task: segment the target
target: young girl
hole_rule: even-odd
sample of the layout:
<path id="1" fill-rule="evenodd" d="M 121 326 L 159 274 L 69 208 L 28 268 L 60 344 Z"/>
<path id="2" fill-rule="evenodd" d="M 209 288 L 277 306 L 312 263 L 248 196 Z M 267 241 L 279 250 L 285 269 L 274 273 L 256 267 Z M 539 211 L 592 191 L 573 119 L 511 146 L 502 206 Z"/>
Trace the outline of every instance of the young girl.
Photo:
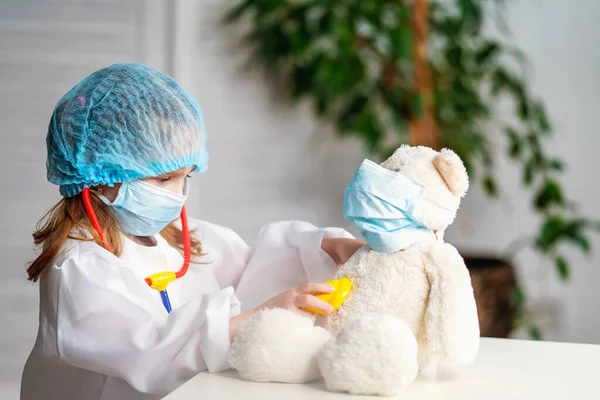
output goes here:
<path id="1" fill-rule="evenodd" d="M 227 351 L 241 324 L 260 309 L 279 307 L 313 318 L 304 308 L 311 306 L 330 313 L 330 306 L 313 295 L 332 291 L 323 282 L 363 244 L 341 229 L 317 229 L 309 224 L 295 221 L 272 224 L 261 231 L 258 245 L 252 252 L 233 231 L 204 222 L 187 220 L 184 206 L 190 186 L 190 173 L 206 171 L 208 159 L 202 115 L 196 101 L 171 78 L 140 64 L 117 64 L 97 71 L 80 82 L 59 101 L 49 123 L 47 142 L 47 169 L 49 182 L 59 185 L 63 199 L 47 213 L 33 236 L 41 251 L 28 269 L 29 279 L 40 282 L 39 334 L 23 373 L 21 399 L 102 400 L 160 399 L 201 371 L 217 372 L 228 368 Z M 235 293 L 245 293 L 242 303 Z"/>

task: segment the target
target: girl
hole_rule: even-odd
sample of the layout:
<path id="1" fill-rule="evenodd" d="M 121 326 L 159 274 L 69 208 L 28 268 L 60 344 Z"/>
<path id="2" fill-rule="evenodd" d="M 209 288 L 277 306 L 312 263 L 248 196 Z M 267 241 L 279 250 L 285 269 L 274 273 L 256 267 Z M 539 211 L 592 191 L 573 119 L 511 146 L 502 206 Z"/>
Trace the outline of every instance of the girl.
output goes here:
<path id="1" fill-rule="evenodd" d="M 22 400 L 45 399 L 78 400 L 159 399 L 202 371 L 217 372 L 228 368 L 227 351 L 241 324 L 260 309 L 279 307 L 314 318 L 302 309 L 311 306 L 330 313 L 330 306 L 313 295 L 332 291 L 322 283 L 363 244 L 341 229 L 318 229 L 303 222 L 281 222 L 262 229 L 258 246 L 253 252 L 233 231 L 204 222 L 187 220 L 184 206 L 190 187 L 190 173 L 206 171 L 208 159 L 202 115 L 196 101 L 171 78 L 140 64 L 117 64 L 97 71 L 80 82 L 57 103 L 49 125 L 47 140 L 47 170 L 49 182 L 59 185 L 63 199 L 46 214 L 33 236 L 41 251 L 28 269 L 29 279 L 40 282 L 39 334 L 23 373 L 21 396 Z M 235 290 L 246 293 L 244 312 Z"/>

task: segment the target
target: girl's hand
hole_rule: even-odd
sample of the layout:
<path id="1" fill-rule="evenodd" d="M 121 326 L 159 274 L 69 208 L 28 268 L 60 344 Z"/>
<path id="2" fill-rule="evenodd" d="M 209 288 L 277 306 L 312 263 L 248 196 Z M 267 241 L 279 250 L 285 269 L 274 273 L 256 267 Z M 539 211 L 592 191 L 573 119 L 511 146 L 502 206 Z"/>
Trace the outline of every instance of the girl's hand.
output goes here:
<path id="1" fill-rule="evenodd" d="M 340 267 L 346 263 L 354 253 L 366 244 L 366 242 L 360 240 L 347 238 L 324 238 L 322 241 L 321 248 L 328 253 L 337 266 Z"/>
<path id="2" fill-rule="evenodd" d="M 316 297 L 315 295 L 329 293 L 333 292 L 334 288 L 330 285 L 319 283 L 307 283 L 298 287 L 287 290 L 270 299 L 258 307 L 240 314 L 230 319 L 229 333 L 231 342 L 235 337 L 240 327 L 244 321 L 262 309 L 279 308 L 286 309 L 300 315 L 308 317 L 313 321 L 317 320 L 315 315 L 304 310 L 305 307 L 312 307 L 321 310 L 328 314 L 333 312 L 333 307 L 328 303 Z"/>
<path id="3" fill-rule="evenodd" d="M 333 292 L 334 288 L 329 285 L 321 283 L 307 283 L 300 286 L 285 291 L 262 304 L 258 309 L 281 308 L 294 312 L 300 315 L 309 317 L 314 321 L 317 316 L 304 310 L 305 308 L 310 307 L 318 309 L 328 314 L 333 312 L 333 307 L 328 303 L 316 297 L 315 295 L 329 293 Z"/>

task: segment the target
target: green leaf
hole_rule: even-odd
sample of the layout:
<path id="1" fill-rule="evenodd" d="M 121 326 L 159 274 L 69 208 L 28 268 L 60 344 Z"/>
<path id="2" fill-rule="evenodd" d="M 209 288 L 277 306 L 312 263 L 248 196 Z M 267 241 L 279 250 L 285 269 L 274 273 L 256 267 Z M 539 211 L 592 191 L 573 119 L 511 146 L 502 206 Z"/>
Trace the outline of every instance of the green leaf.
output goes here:
<path id="1" fill-rule="evenodd" d="M 538 136 L 532 133 L 528 135 L 527 135 L 526 139 L 530 146 L 534 154 L 539 154 L 541 151 L 541 147 L 540 140 Z"/>
<path id="2" fill-rule="evenodd" d="M 380 142 L 383 137 L 383 131 L 380 127 L 376 116 L 369 112 L 367 113 L 363 113 L 358 120 L 357 131 L 362 133 L 365 140 L 365 143 L 369 152 L 375 152 L 379 146 Z"/>
<path id="3" fill-rule="evenodd" d="M 291 74 L 291 90 L 292 98 L 297 99 L 304 95 L 308 95 L 310 96 L 314 86 L 313 82 L 315 71 L 314 67 L 298 67 L 294 68 Z"/>
<path id="4" fill-rule="evenodd" d="M 358 116 L 364 112 L 366 107 L 368 103 L 369 98 L 364 94 L 360 94 L 350 100 L 348 104 L 340 112 L 337 117 L 337 126 L 340 131 L 345 132 L 353 131 L 355 128 L 354 124 Z"/>
<path id="5" fill-rule="evenodd" d="M 515 306 L 519 306 L 524 302 L 525 296 L 523 291 L 521 287 L 517 286 L 512 290 L 511 295 L 511 303 Z"/>
<path id="6" fill-rule="evenodd" d="M 499 66 L 492 74 L 491 79 L 492 87 L 491 85 L 492 94 L 497 95 L 503 90 L 505 90 L 511 86 L 512 79 L 509 73 L 503 68 Z"/>
<path id="7" fill-rule="evenodd" d="M 296 29 L 289 33 L 288 34 L 290 44 L 291 54 L 298 57 L 300 56 L 310 47 L 311 43 L 310 33 L 308 31 L 308 27 L 306 26 L 306 22 L 302 19 L 302 23 L 297 26 Z"/>
<path id="8" fill-rule="evenodd" d="M 530 326 L 528 330 L 529 334 L 532 339 L 537 341 L 542 339 L 542 335 L 541 332 L 538 327 L 534 326 Z"/>
<path id="9" fill-rule="evenodd" d="M 468 29 L 468 33 L 473 34 L 478 34 L 482 24 L 482 14 L 481 9 L 478 2 L 471 0 L 459 0 L 459 5 L 461 13 L 461 23 Z"/>
<path id="10" fill-rule="evenodd" d="M 480 65 L 485 63 L 500 53 L 500 46 L 495 42 L 487 41 L 484 46 L 477 51 L 475 55 L 475 62 Z"/>
<path id="11" fill-rule="evenodd" d="M 337 97 L 349 92 L 359 83 L 363 80 L 365 71 L 364 66 L 359 56 L 355 53 L 344 53 L 338 55 L 336 58 L 322 57 L 317 66 L 315 73 L 315 86 L 319 92 L 323 92 L 332 97 Z"/>
<path id="12" fill-rule="evenodd" d="M 504 130 L 507 135 L 509 140 L 509 148 L 508 152 L 510 157 L 514 159 L 519 158 L 522 153 L 522 140 L 517 132 L 512 128 L 509 127 Z"/>
<path id="13" fill-rule="evenodd" d="M 315 104 L 314 106 L 315 112 L 318 117 L 322 117 L 324 116 L 328 113 L 329 109 L 329 100 L 326 96 L 322 95 L 320 96 L 316 96 L 315 99 Z"/>
<path id="14" fill-rule="evenodd" d="M 351 134 L 360 135 L 368 151 L 372 153 L 378 150 L 384 135 L 384 132 L 379 122 L 377 114 L 371 108 L 365 98 L 359 96 L 340 114 L 337 121 L 338 133 L 342 135 L 349 135 Z"/>
<path id="15" fill-rule="evenodd" d="M 525 99 L 521 99 L 519 102 L 517 107 L 518 111 L 518 115 L 522 121 L 526 121 L 529 119 L 530 113 L 530 107 L 528 103 Z"/>
<path id="16" fill-rule="evenodd" d="M 438 19 L 440 20 L 435 19 L 431 21 L 431 25 L 432 31 L 437 32 L 443 37 L 457 37 L 460 30 L 460 25 L 457 20 L 453 18 L 448 16 L 449 17 L 445 17 Z"/>
<path id="17" fill-rule="evenodd" d="M 346 113 L 350 115 L 354 114 L 361 113 L 364 108 L 367 104 L 369 99 L 366 95 L 362 94 L 360 94 L 355 97 L 350 103 L 348 107 L 345 112 Z"/>
<path id="18" fill-rule="evenodd" d="M 486 145 L 482 145 L 479 149 L 482 160 L 482 163 L 485 168 L 489 170 L 493 167 L 493 159 Z"/>
<path id="19" fill-rule="evenodd" d="M 569 267 L 567 262 L 565 258 L 561 256 L 557 256 L 555 259 L 556 268 L 559 276 L 561 280 L 566 281 L 569 279 L 570 275 Z"/>
<path id="20" fill-rule="evenodd" d="M 413 116 L 412 103 L 413 94 L 407 90 L 399 87 L 389 90 L 383 88 L 380 90 L 382 96 L 386 101 L 395 123 L 399 126 L 405 126 Z"/>
<path id="21" fill-rule="evenodd" d="M 563 171 L 564 169 L 564 164 L 561 160 L 555 159 L 553 160 L 549 160 L 547 164 L 547 166 L 550 170 L 559 171 Z"/>
<path id="22" fill-rule="evenodd" d="M 587 254 L 591 251 L 591 245 L 588 239 L 583 232 L 585 228 L 590 226 L 590 222 L 584 219 L 579 219 L 567 220 L 563 217 L 559 215 L 554 215 L 547 218 L 540 230 L 536 239 L 535 245 L 537 249 L 543 252 L 548 252 L 558 244 L 562 240 L 568 241 L 578 246 L 581 251 Z"/>
<path id="23" fill-rule="evenodd" d="M 564 204 L 564 198 L 561 187 L 559 185 L 554 179 L 547 178 L 542 186 L 536 195 L 534 201 L 535 208 L 539 211 L 545 211 L 550 207 L 554 205 L 560 205 Z"/>
<path id="24" fill-rule="evenodd" d="M 571 238 L 571 239 L 580 249 L 583 253 L 588 254 L 591 252 L 591 245 L 587 237 L 582 234 L 580 234 Z"/>
<path id="25" fill-rule="evenodd" d="M 258 0 L 257 5 L 260 9 L 262 17 L 265 17 L 281 8 L 283 6 L 287 6 L 287 0 Z"/>
<path id="26" fill-rule="evenodd" d="M 585 235 L 584 231 L 589 225 L 589 221 L 582 219 L 574 219 L 567 222 L 564 228 L 563 236 L 569 241 L 576 245 L 583 253 L 588 254 L 591 250 L 591 245 L 588 239 Z"/>
<path id="27" fill-rule="evenodd" d="M 493 177 L 492 177 L 488 175 L 484 177 L 483 182 L 483 186 L 485 193 L 492 197 L 497 197 L 498 193 L 496 182 Z"/>
<path id="28" fill-rule="evenodd" d="M 491 89 L 493 95 L 497 95 L 502 92 L 512 95 L 515 100 L 518 114 L 522 119 L 526 120 L 529 115 L 529 98 L 528 98 L 524 83 L 504 68 L 501 66 L 494 70 L 491 76 Z"/>
<path id="29" fill-rule="evenodd" d="M 541 133 L 548 134 L 551 130 L 551 125 L 546 114 L 543 104 L 539 103 L 537 103 L 534 107 L 535 112 Z"/>
<path id="30" fill-rule="evenodd" d="M 346 48 L 352 45 L 354 37 L 353 24 L 353 20 L 346 18 L 335 18 L 332 22 L 332 30 L 331 35 L 337 40 L 336 49 Z"/>
<path id="31" fill-rule="evenodd" d="M 459 72 L 461 75 L 467 72 L 464 65 L 463 49 L 458 43 L 454 43 L 449 46 L 446 50 L 445 58 L 452 68 Z"/>
<path id="32" fill-rule="evenodd" d="M 328 10 L 320 17 L 318 24 L 318 32 L 321 33 L 328 33 L 332 31 L 334 26 L 335 20 L 335 14 L 332 12 Z"/>
<path id="33" fill-rule="evenodd" d="M 469 130 L 461 137 L 457 137 L 457 141 L 462 142 L 463 146 L 467 149 L 469 153 L 475 153 L 482 150 L 485 146 L 485 142 L 484 138 L 482 134 L 474 130 Z"/>
<path id="34" fill-rule="evenodd" d="M 393 53 L 397 58 L 402 59 L 410 59 L 412 55 L 413 41 L 413 35 L 410 26 L 400 25 L 395 28 L 389 31 L 389 38 Z"/>
<path id="35" fill-rule="evenodd" d="M 550 250 L 564 233 L 567 228 L 567 222 L 561 215 L 555 215 L 546 219 L 542 225 L 536 239 L 535 246 L 540 250 L 544 252 Z"/>
<path id="36" fill-rule="evenodd" d="M 533 183 L 534 175 L 536 168 L 535 163 L 530 159 L 525 163 L 523 171 L 523 182 L 528 188 Z"/>
<path id="37" fill-rule="evenodd" d="M 353 90 L 356 85 L 363 81 L 365 72 L 365 68 L 359 56 L 354 53 L 343 53 L 334 58 L 323 57 L 315 74 L 315 85 L 320 92 L 324 92 L 333 97 L 339 97 Z"/>
<path id="38" fill-rule="evenodd" d="M 259 30 L 252 32 L 246 39 L 251 43 L 256 43 L 256 55 L 260 61 L 266 65 L 268 65 L 272 68 L 276 68 L 285 58 L 290 56 L 291 45 L 290 36 L 283 32 L 280 27 L 274 27 L 266 32 Z"/>

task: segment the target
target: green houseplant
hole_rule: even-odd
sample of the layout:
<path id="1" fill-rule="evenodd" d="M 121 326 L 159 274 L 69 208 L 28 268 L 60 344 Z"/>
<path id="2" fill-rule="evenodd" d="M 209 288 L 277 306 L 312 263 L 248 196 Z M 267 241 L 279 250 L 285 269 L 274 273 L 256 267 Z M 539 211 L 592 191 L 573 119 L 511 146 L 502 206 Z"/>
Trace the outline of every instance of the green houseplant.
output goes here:
<path id="1" fill-rule="evenodd" d="M 383 160 L 402 143 L 452 148 L 465 161 L 471 180 L 479 180 L 486 193 L 493 197 L 498 195 L 495 173 L 496 146 L 504 146 L 506 156 L 522 167 L 522 184 L 532 192 L 532 204 L 543 220 L 530 245 L 541 255 L 550 259 L 560 279 L 567 280 L 570 274 L 569 263 L 561 251 L 565 244 L 572 244 L 585 253 L 590 253 L 589 232 L 597 225 L 578 215 L 574 205 L 565 195 L 557 178 L 563 169 L 563 162 L 544 151 L 543 142 L 551 133 L 552 127 L 542 102 L 529 91 L 524 74 L 525 58 L 503 35 L 486 34 L 486 22 L 495 19 L 502 28 L 502 1 L 460 0 L 245 0 L 233 4 L 225 18 L 226 24 L 246 22 L 243 44 L 252 51 L 250 61 L 285 83 L 279 87 L 292 101 L 311 101 L 316 117 L 333 124 L 341 137 L 354 136 L 360 138 L 371 157 Z M 492 329 L 482 329 L 484 335 L 506 336 L 517 325 L 526 325 L 532 337 L 540 337 L 540 332 L 528 318 L 524 306 L 525 295 L 510 271 L 500 279 L 510 290 L 509 308 L 505 305 L 509 328 L 497 333 Z M 467 259 L 468 268 L 496 265 L 511 271 L 511 259 Z M 496 104 L 510 104 L 510 112 L 503 114 Z"/>

